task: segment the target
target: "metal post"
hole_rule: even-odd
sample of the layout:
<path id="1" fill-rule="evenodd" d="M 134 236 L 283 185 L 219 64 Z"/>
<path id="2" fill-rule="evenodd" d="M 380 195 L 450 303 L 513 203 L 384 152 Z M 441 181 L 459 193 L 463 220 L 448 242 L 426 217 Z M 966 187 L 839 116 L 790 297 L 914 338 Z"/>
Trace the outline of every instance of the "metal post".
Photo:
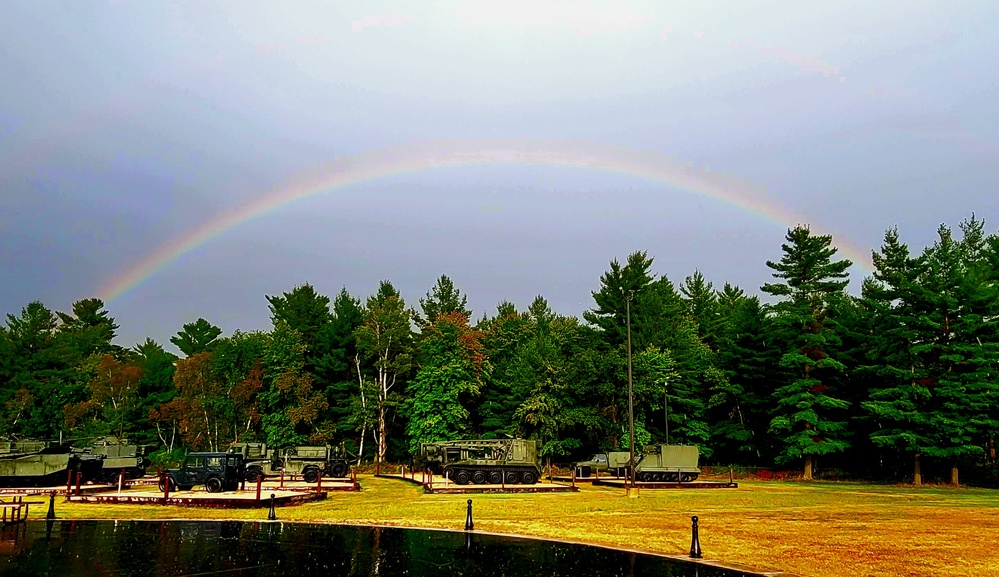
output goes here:
<path id="1" fill-rule="evenodd" d="M 118 497 L 119 495 L 120 497 L 122 488 L 125 475 L 125 470 L 121 468 L 118 478 L 118 491 L 117 489 Z"/>
<path id="2" fill-rule="evenodd" d="M 472 518 L 472 500 L 468 498 L 467 503 L 467 512 L 465 526 L 465 530 L 468 531 L 474 530 L 474 526 Z"/>
<path id="3" fill-rule="evenodd" d="M 80 495 L 80 489 L 82 481 L 82 472 L 77 472 L 76 478 L 75 491 L 75 495 L 78 496 Z"/>
<path id="4" fill-rule="evenodd" d="M 730 473 L 729 478 L 730 476 L 729 483 L 730 485 L 734 484 L 734 477 L 733 470 L 730 466 L 729 473 Z"/>
<path id="5" fill-rule="evenodd" d="M 72 489 L 73 475 L 74 471 L 72 469 L 68 469 L 68 472 L 66 488 L 66 494 L 68 497 L 71 493 Z"/>
<path id="6" fill-rule="evenodd" d="M 54 503 L 55 497 L 55 491 L 50 492 L 50 499 L 48 511 L 46 515 L 46 520 L 52 520 L 56 518 L 55 515 Z"/>
<path id="7" fill-rule="evenodd" d="M 270 496 L 270 507 L 267 519 L 271 521 L 276 520 L 275 505 L 275 494 L 272 493 Z"/>
<path id="8" fill-rule="evenodd" d="M 284 486 L 285 472 L 286 471 L 282 470 L 280 479 L 279 488 L 283 489 Z"/>
<path id="9" fill-rule="evenodd" d="M 322 472 L 320 471 L 317 478 L 317 485 L 316 490 L 317 492 L 321 492 L 322 482 Z"/>
<path id="10" fill-rule="evenodd" d="M 171 486 L 170 476 L 165 473 L 161 472 L 162 484 L 164 488 L 164 503 L 169 497 Z"/>
<path id="11" fill-rule="evenodd" d="M 576 468 L 573 468 L 571 478 L 571 485 L 574 489 L 575 487 L 576 473 Z"/>
<path id="12" fill-rule="evenodd" d="M 699 543 L 698 526 L 698 516 L 691 516 L 692 524 L 692 538 L 689 554 L 690 558 L 702 558 L 702 551 Z"/>
<path id="13" fill-rule="evenodd" d="M 261 499 L 262 477 L 258 474 L 256 481 L 257 481 L 256 486 L 256 501 L 259 503 Z"/>

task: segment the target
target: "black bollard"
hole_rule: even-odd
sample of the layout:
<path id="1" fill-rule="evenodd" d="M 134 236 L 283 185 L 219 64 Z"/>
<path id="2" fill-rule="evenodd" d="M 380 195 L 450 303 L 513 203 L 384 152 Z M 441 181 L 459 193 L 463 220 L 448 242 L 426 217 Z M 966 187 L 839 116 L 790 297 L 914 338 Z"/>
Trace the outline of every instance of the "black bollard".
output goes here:
<path id="1" fill-rule="evenodd" d="M 48 511 L 46 515 L 46 520 L 51 520 L 55 519 L 55 511 L 54 507 L 55 491 L 50 492 L 50 499 Z"/>
<path id="2" fill-rule="evenodd" d="M 271 521 L 276 520 L 275 505 L 275 494 L 272 493 L 270 496 L 270 508 L 267 519 Z"/>
<path id="3" fill-rule="evenodd" d="M 474 526 L 472 518 L 472 500 L 468 498 L 467 503 L 467 513 L 466 517 L 465 530 L 468 531 L 474 530 Z"/>
<path id="4" fill-rule="evenodd" d="M 698 528 L 698 516 L 692 516 L 692 539 L 689 553 L 689 557 L 698 559 L 702 558 L 702 551 L 699 543 Z"/>

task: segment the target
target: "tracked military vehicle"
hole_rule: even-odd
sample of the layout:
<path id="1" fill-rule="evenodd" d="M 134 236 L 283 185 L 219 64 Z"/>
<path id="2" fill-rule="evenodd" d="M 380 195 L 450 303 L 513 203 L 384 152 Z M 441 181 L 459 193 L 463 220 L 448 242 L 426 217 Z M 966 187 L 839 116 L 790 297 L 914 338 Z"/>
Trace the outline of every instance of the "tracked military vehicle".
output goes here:
<path id="1" fill-rule="evenodd" d="M 337 478 L 346 477 L 349 471 L 349 454 L 343 446 L 298 446 L 277 450 L 268 448 L 265 443 L 250 442 L 246 443 L 234 443 L 230 448 L 230 452 L 240 454 L 244 457 L 246 464 L 246 481 L 256 481 L 258 477 L 276 476 L 283 472 L 288 475 L 301 475 L 306 482 L 315 483 L 322 475 Z"/>
<path id="2" fill-rule="evenodd" d="M 91 447 L 84 450 L 85 455 L 100 458 L 101 466 L 97 473 L 97 480 L 103 482 L 115 482 L 123 470 L 125 474 L 125 479 L 135 479 L 143 477 L 149 464 L 149 460 L 145 456 L 145 446 L 129 444 L 126 440 L 110 436 L 96 439 Z"/>
<path id="3" fill-rule="evenodd" d="M 689 445 L 669 445 L 661 444 L 646 447 L 643 455 L 635 469 L 635 480 L 645 482 L 687 482 L 696 480 L 700 472 L 698 466 L 699 452 L 697 446 Z"/>
<path id="4" fill-rule="evenodd" d="M 476 484 L 535 484 L 541 476 L 541 469 L 539 460 L 540 442 L 535 440 L 515 439 L 481 439 L 477 440 L 460 440 L 421 444 L 420 454 L 413 460 L 417 467 L 428 469 L 436 474 L 446 476 L 457 484 L 464 485 L 470 482 Z"/>
<path id="5" fill-rule="evenodd" d="M 21 441 L 1 440 L 0 445 L 0 487 L 46 487 L 66 484 L 69 470 L 83 472 L 82 482 L 94 479 L 101 465 L 101 458 L 83 459 L 77 455 L 73 454 L 69 446 L 39 441 Z"/>

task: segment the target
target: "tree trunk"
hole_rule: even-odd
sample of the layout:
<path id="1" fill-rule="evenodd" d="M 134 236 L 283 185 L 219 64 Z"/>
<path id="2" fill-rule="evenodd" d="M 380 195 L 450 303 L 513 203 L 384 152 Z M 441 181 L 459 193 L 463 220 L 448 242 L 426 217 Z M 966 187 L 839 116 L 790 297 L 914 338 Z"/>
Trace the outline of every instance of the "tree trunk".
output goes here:
<path id="1" fill-rule="evenodd" d="M 958 468 L 955 464 L 951 469 L 951 484 L 955 487 L 959 486 Z"/>
<path id="2" fill-rule="evenodd" d="M 915 452 L 914 459 L 914 479 L 913 483 L 918 486 L 921 485 L 921 473 L 920 454 Z"/>
<path id="3" fill-rule="evenodd" d="M 812 455 L 806 455 L 805 458 L 804 476 L 804 480 L 809 481 L 813 480 L 813 466 Z"/>

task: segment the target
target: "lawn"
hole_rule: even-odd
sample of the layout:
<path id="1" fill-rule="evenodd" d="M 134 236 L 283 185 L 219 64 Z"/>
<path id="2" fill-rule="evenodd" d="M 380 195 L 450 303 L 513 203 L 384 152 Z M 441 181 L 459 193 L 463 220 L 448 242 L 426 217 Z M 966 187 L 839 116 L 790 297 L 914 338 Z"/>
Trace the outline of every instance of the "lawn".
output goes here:
<path id="1" fill-rule="evenodd" d="M 626 498 L 622 489 L 582 486 L 579 493 L 531 494 L 424 495 L 418 487 L 399 480 L 361 476 L 362 493 L 331 493 L 327 501 L 276 510 L 279 520 L 464 529 L 466 499 L 473 498 L 475 530 L 591 543 L 682 556 L 690 547 L 690 516 L 700 517 L 700 541 L 705 558 L 767 570 L 780 570 L 804 576 L 970 576 L 999 575 L 999 491 L 969 488 L 888 486 L 853 483 L 741 481 L 737 489 L 685 490 L 643 490 L 638 498 Z M 116 506 L 63 503 L 57 498 L 56 509 L 58 518 L 143 519 L 265 519 L 267 510 L 224 510 L 154 506 Z M 44 515 L 45 507 L 38 507 L 31 516 Z"/>

